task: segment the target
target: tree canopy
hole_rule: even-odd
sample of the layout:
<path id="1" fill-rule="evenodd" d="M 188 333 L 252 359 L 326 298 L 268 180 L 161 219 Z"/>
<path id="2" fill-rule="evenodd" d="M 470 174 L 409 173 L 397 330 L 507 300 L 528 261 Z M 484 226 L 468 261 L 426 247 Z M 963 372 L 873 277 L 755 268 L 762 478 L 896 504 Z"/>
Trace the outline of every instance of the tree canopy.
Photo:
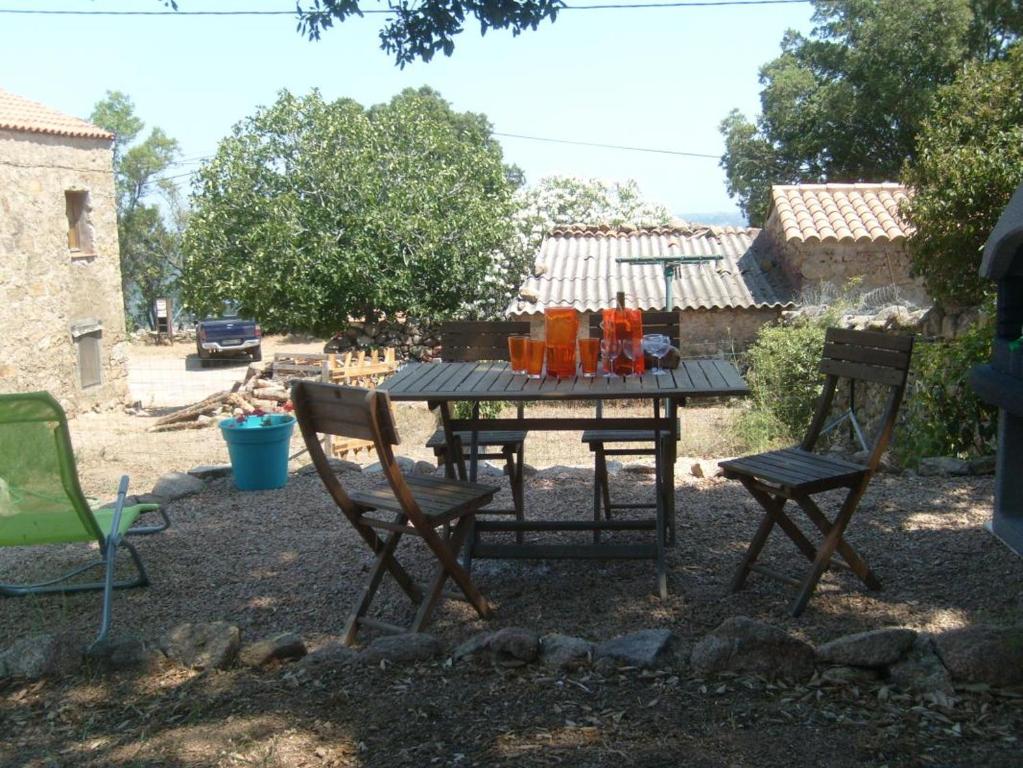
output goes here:
<path id="1" fill-rule="evenodd" d="M 183 215 L 179 194 L 173 182 L 160 176 L 176 161 L 179 154 L 178 143 L 158 127 L 154 127 L 145 139 L 137 141 L 146 124 L 134 113 L 134 104 L 126 94 L 109 90 L 104 99 L 96 104 L 90 117 L 93 123 L 115 134 L 113 150 L 122 281 L 126 315 L 131 322 L 153 325 L 152 313 L 155 299 L 172 294 L 180 267 L 180 232 Z M 163 198 L 163 210 L 155 201 Z M 170 216 L 169 225 L 164 210 Z"/>
<path id="2" fill-rule="evenodd" d="M 510 240 L 514 172 L 503 164 L 501 150 L 484 115 L 455 112 L 434 90 L 405 90 L 389 102 L 366 109 L 350 98 L 327 102 L 315 91 L 301 98 L 283 90 L 275 103 L 239 123 L 198 173 L 184 245 L 183 295 L 191 309 L 204 314 L 230 299 L 271 330 L 294 330 L 328 334 L 344 327 L 349 318 L 399 313 L 441 318 L 486 298 L 495 257 Z"/>
<path id="3" fill-rule="evenodd" d="M 764 222 L 772 183 L 875 181 L 896 179 L 904 163 L 916 155 L 916 137 L 940 86 L 951 82 L 967 61 L 1000 58 L 1023 28 L 1023 11 L 1014 0 L 815 0 L 814 28 L 809 38 L 790 30 L 781 42 L 781 55 L 761 68 L 761 113 L 753 122 L 734 109 L 720 124 L 726 147 L 721 163 L 726 173 L 729 193 L 737 199 L 752 225 Z"/>
<path id="4" fill-rule="evenodd" d="M 1023 82 L 1023 44 L 1015 45 L 1005 60 L 973 63 L 951 84 L 938 91 L 933 111 L 923 123 L 914 161 L 906 165 L 904 180 L 915 192 L 905 212 L 918 231 L 909 242 L 916 271 L 923 276 L 929 294 L 947 306 L 973 306 L 994 286 L 978 276 L 982 247 L 1014 190 L 1023 180 L 1023 100 L 1019 91 Z"/>
<path id="5" fill-rule="evenodd" d="M 467 19 L 476 19 L 484 36 L 489 30 L 510 29 L 516 36 L 527 30 L 535 30 L 544 21 L 554 21 L 559 11 L 566 6 L 562 0 L 418 0 L 388 0 L 386 11 L 376 8 L 366 9 L 360 0 L 297 0 L 298 31 L 312 40 L 319 40 L 325 31 L 353 16 L 363 17 L 365 13 L 386 13 L 387 20 L 379 33 L 382 49 L 393 56 L 400 68 L 418 59 L 429 61 L 439 51 L 450 57 L 454 50 L 454 38 L 462 33 Z M 163 0 L 164 4 L 177 10 L 177 0 Z"/>

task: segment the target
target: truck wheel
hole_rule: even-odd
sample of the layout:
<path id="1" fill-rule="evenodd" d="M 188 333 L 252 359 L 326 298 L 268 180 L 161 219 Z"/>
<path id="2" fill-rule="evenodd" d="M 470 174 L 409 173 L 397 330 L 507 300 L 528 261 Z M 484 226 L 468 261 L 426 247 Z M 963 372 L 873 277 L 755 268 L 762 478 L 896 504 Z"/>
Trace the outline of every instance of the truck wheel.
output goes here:
<path id="1" fill-rule="evenodd" d="M 261 346 L 256 348 L 251 354 L 251 360 L 254 362 L 260 362 L 262 359 L 262 355 Z"/>
<path id="2" fill-rule="evenodd" d="M 211 352 L 204 349 L 197 343 L 197 353 L 200 363 L 200 368 L 207 368 L 211 357 Z"/>

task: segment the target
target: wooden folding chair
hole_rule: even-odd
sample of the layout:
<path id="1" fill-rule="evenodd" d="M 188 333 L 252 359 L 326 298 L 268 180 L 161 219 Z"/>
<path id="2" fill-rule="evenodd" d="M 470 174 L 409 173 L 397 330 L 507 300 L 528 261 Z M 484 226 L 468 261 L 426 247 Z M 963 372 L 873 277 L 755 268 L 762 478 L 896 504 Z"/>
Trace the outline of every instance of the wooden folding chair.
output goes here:
<path id="1" fill-rule="evenodd" d="M 905 388 L 914 337 L 832 328 L 828 329 L 820 370 L 827 378 L 810 428 L 799 446 L 721 462 L 726 477 L 739 480 L 766 512 L 730 585 L 733 592 L 742 588 L 751 570 L 799 587 L 791 607 L 792 616 L 801 615 L 824 571 L 832 565 L 850 569 L 870 590 L 879 590 L 882 583 L 843 536 L 888 445 Z M 869 446 L 855 414 L 856 381 L 870 382 L 890 388 L 884 413 L 865 465 L 811 452 L 820 437 L 847 420 L 864 450 Z M 775 524 L 785 532 L 812 565 L 802 581 L 774 571 L 756 562 Z M 810 496 L 839 487 L 849 490 L 834 520 L 830 521 Z M 783 509 L 788 500 L 795 501 L 824 538 L 816 547 Z M 849 380 L 849 409 L 828 422 L 839 378 Z M 836 550 L 841 560 L 832 559 Z"/>
<path id="2" fill-rule="evenodd" d="M 470 362 L 506 360 L 508 356 L 507 338 L 511 335 L 530 335 L 530 321 L 457 321 L 440 324 L 441 359 L 446 362 Z M 482 431 L 477 434 L 478 459 L 499 458 L 504 460 L 506 473 L 509 478 L 513 504 L 511 509 L 486 508 L 481 513 L 513 515 L 520 521 L 524 520 L 524 492 L 523 488 L 524 442 L 528 433 L 524 430 L 505 430 L 501 431 Z M 453 462 L 448 460 L 448 449 L 443 429 L 437 429 L 425 444 L 433 449 L 438 465 L 446 467 L 448 477 L 454 477 Z M 470 453 L 471 432 L 456 432 L 454 436 L 462 450 L 458 462 L 463 464 Z M 523 405 L 519 402 L 517 409 L 520 419 L 523 414 Z M 517 537 L 521 541 L 522 534 L 518 532 Z"/>
<path id="3" fill-rule="evenodd" d="M 300 429 L 317 471 L 333 499 L 377 557 L 362 592 L 347 620 L 342 642 L 352 644 L 361 625 L 396 634 L 421 631 L 428 622 L 450 576 L 482 618 L 491 615 L 492 608 L 473 583 L 467 571 L 457 562 L 457 555 L 471 527 L 474 514 L 494 497 L 497 487 L 439 478 L 416 476 L 405 477 L 397 465 L 391 447 L 399 443 L 387 392 L 297 380 L 292 387 L 292 399 Z M 347 493 L 328 461 L 318 435 L 327 434 L 373 441 L 389 487 L 366 492 Z M 417 607 L 413 622 L 405 628 L 365 616 L 386 570 Z M 405 534 L 420 536 L 438 560 L 438 570 L 428 589 L 421 589 L 394 556 L 397 546 Z"/>
<path id="4" fill-rule="evenodd" d="M 591 429 L 583 432 L 582 441 L 594 453 L 595 465 L 595 476 L 593 496 L 594 519 L 599 520 L 602 512 L 605 519 L 611 519 L 613 510 L 645 509 L 656 508 L 656 503 L 613 503 L 611 499 L 607 456 L 647 456 L 656 454 L 655 433 L 651 430 Z M 644 333 L 661 333 L 668 336 L 674 345 L 679 343 L 680 325 L 678 312 L 643 312 L 642 317 Z M 589 316 L 589 338 L 600 338 L 602 334 L 601 324 L 602 316 L 598 313 Z M 668 520 L 669 542 L 674 540 L 674 521 Z M 607 443 L 624 444 L 624 447 L 608 448 Z M 597 416 L 602 414 L 602 402 L 597 403 Z M 662 433 L 662 438 L 668 437 Z"/>

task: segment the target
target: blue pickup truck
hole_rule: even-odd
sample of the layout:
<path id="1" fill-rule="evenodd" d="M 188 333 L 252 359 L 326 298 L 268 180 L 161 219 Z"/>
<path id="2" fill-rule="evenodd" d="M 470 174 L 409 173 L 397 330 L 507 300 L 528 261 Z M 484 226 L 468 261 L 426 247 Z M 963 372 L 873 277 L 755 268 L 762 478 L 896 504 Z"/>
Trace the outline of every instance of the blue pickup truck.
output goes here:
<path id="1" fill-rule="evenodd" d="M 218 318 L 205 318 L 196 324 L 196 339 L 197 351 L 201 366 L 206 367 L 211 359 L 224 357 L 246 356 L 253 361 L 261 361 L 261 344 L 262 332 L 260 326 L 254 321 L 241 318 L 235 309 L 226 308 Z"/>

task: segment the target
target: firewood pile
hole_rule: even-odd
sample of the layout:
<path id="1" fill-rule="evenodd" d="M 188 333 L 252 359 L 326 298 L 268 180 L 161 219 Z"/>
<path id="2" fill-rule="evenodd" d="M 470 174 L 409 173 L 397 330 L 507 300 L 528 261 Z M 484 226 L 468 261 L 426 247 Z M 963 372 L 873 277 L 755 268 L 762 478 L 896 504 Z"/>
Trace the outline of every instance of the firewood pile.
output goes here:
<path id="1" fill-rule="evenodd" d="M 290 380 L 272 378 L 270 369 L 254 365 L 249 367 L 243 380 L 235 383 L 231 389 L 216 393 L 188 406 L 174 411 L 156 420 L 148 432 L 162 432 L 202 428 L 216 423 L 218 419 L 231 416 L 247 415 L 258 412 L 287 411 L 291 409 L 289 388 Z"/>

